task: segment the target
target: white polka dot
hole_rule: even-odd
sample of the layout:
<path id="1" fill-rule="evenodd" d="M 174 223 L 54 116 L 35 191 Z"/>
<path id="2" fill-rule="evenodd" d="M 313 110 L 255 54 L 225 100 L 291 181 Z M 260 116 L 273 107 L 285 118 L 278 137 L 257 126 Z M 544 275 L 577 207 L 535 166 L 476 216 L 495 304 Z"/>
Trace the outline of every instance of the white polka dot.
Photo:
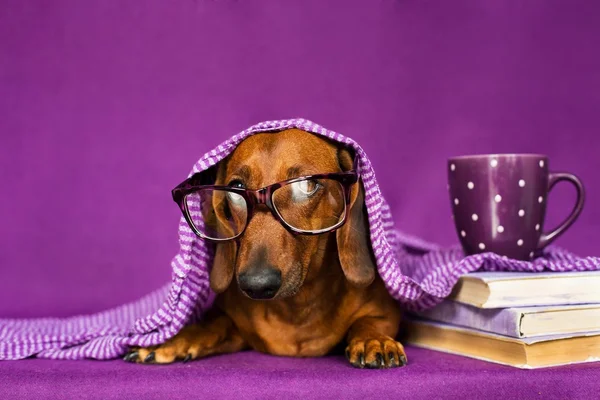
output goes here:
<path id="1" fill-rule="evenodd" d="M 523 240 L 521 239 L 520 238 L 517 242 L 518 247 L 519 246 L 522 246 L 523 244 Z"/>
<path id="2" fill-rule="evenodd" d="M 473 221 L 477 221 L 478 219 L 478 215 L 476 214 L 472 214 L 472 219 Z"/>
<path id="3" fill-rule="evenodd" d="M 466 232 L 463 230 L 462 229 L 460 233 L 462 237 L 465 237 L 466 236 Z"/>
<path id="4" fill-rule="evenodd" d="M 497 203 L 501 202 L 502 198 L 499 194 L 497 194 L 494 199 L 496 203 Z"/>
<path id="5" fill-rule="evenodd" d="M 500 224 L 497 228 L 497 232 L 501 233 L 504 232 L 504 227 L 501 225 Z"/>
<path id="6" fill-rule="evenodd" d="M 545 160 L 541 160 L 539 161 L 539 165 L 542 169 L 543 168 L 545 164 L 544 161 Z"/>
<path id="7" fill-rule="evenodd" d="M 492 159 L 490 162 L 490 166 L 494 168 L 498 165 L 498 161 L 496 159 Z"/>
<path id="8" fill-rule="evenodd" d="M 536 224 L 535 226 L 535 230 L 538 231 L 539 231 L 540 227 L 540 224 Z"/>
<path id="9" fill-rule="evenodd" d="M 532 258 L 534 257 L 534 252 L 530 252 L 529 257 Z"/>
<path id="10" fill-rule="evenodd" d="M 480 250 L 484 250 L 485 248 L 485 244 L 483 243 L 479 243 L 479 246 L 478 246 Z"/>
<path id="11" fill-rule="evenodd" d="M 474 183 L 470 181 L 467 185 L 469 189 L 473 189 L 474 187 Z"/>
<path id="12" fill-rule="evenodd" d="M 521 179 L 520 181 L 519 179 L 519 185 L 520 187 L 524 187 L 525 185 L 525 180 Z"/>
<path id="13" fill-rule="evenodd" d="M 522 217 L 525 215 L 525 211 L 522 209 L 521 208 L 518 212 L 518 214 L 521 218 Z"/>
<path id="14" fill-rule="evenodd" d="M 459 204 L 459 199 L 457 198 L 454 199 L 454 204 L 457 205 Z"/>
<path id="15" fill-rule="evenodd" d="M 544 197 L 540 196 L 538 198 L 538 203 L 542 203 L 543 202 L 543 198 Z"/>
<path id="16" fill-rule="evenodd" d="M 451 171 L 455 171 L 456 167 L 455 168 L 455 164 L 451 164 L 450 167 Z"/>

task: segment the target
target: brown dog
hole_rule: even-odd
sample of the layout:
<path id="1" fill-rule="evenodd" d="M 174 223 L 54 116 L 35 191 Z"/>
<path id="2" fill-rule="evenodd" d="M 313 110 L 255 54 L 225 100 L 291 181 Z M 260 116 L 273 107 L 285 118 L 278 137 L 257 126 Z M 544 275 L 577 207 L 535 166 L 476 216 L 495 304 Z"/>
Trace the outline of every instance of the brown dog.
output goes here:
<path id="1" fill-rule="evenodd" d="M 258 207 L 242 235 L 237 239 L 217 244 L 215 258 L 210 277 L 211 288 L 218 294 L 213 306 L 200 324 L 185 327 L 176 336 L 160 346 L 136 349 L 125 356 L 125 360 L 150 363 L 170 363 L 176 360 L 186 361 L 215 354 L 237 352 L 248 348 L 275 355 L 305 357 L 326 355 L 347 337 L 346 357 L 354 367 L 382 368 L 402 366 L 407 362 L 403 346 L 394 339 L 398 331 L 401 315 L 397 302 L 390 296 L 376 270 L 371 249 L 362 183 L 352 184 L 347 221 L 335 231 L 316 235 L 293 235 L 264 207 Z M 233 182 L 246 188 L 256 189 L 292 178 L 315 174 L 348 171 L 353 167 L 353 158 L 348 150 L 317 136 L 300 130 L 293 129 L 275 133 L 256 134 L 246 139 L 218 167 L 216 185 L 228 185 Z"/>

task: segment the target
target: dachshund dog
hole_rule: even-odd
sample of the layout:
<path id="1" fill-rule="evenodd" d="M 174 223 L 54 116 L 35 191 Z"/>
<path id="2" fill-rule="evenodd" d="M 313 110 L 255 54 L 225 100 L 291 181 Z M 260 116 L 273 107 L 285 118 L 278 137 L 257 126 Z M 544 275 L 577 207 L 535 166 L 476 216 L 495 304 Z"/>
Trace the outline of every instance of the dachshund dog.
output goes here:
<path id="1" fill-rule="evenodd" d="M 392 298 L 378 274 L 372 252 L 362 182 L 358 180 L 349 186 L 344 210 L 346 217 L 341 227 L 323 233 L 306 235 L 291 232 L 266 204 L 256 204 L 242 234 L 232 240 L 216 242 L 214 262 L 210 274 L 210 286 L 217 295 L 211 308 L 200 323 L 186 326 L 176 336 L 159 346 L 132 349 L 123 359 L 133 362 L 163 364 L 180 360 L 187 361 L 212 355 L 251 349 L 279 356 L 312 357 L 325 355 L 347 343 L 345 354 L 351 365 L 360 368 L 388 368 L 404 366 L 407 362 L 403 346 L 395 340 L 401 319 L 401 311 L 397 302 Z M 261 133 L 248 137 L 216 167 L 216 185 L 256 190 L 280 182 L 316 174 L 338 173 L 352 170 L 354 159 L 352 150 L 302 130 L 290 129 L 275 133 Z M 297 201 L 338 204 L 332 195 L 313 196 L 322 186 L 317 179 L 290 184 L 288 197 Z M 298 225 L 312 226 L 328 219 L 326 207 L 313 205 L 311 211 L 295 215 Z M 240 198 L 233 194 L 227 198 L 229 208 L 236 207 Z"/>

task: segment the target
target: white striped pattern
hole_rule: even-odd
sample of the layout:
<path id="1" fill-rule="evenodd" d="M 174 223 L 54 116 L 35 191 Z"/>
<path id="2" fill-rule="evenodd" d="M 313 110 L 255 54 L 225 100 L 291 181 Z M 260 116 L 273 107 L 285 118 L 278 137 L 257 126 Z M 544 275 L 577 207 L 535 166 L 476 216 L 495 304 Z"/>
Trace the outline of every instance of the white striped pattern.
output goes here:
<path id="1" fill-rule="evenodd" d="M 182 216 L 179 226 L 180 250 L 170 263 L 173 271 L 171 283 L 139 300 L 98 314 L 61 319 L 52 318 L 34 319 L 0 319 L 0 360 L 22 359 L 34 355 L 40 358 L 67 359 L 110 359 L 123 355 L 130 345 L 145 346 L 159 344 L 173 336 L 187 323 L 198 319 L 212 302 L 214 296 L 209 287 L 209 268 L 214 250 L 213 246 L 195 237 Z M 432 307 L 448 295 L 459 276 L 479 269 L 493 271 L 579 271 L 600 269 L 600 257 L 579 258 L 561 249 L 551 248 L 532 262 L 517 261 L 489 253 L 465 257 L 459 248 L 441 249 L 420 239 L 396 231 L 389 207 L 382 196 L 371 164 L 362 148 L 351 139 L 304 119 L 262 122 L 234 136 L 203 156 L 193 167 L 191 174 L 204 170 L 226 157 L 243 139 L 255 133 L 295 128 L 322 135 L 353 147 L 359 158 L 359 170 L 366 192 L 365 201 L 369 217 L 372 245 L 380 274 L 391 294 L 408 309 L 416 310 Z"/>

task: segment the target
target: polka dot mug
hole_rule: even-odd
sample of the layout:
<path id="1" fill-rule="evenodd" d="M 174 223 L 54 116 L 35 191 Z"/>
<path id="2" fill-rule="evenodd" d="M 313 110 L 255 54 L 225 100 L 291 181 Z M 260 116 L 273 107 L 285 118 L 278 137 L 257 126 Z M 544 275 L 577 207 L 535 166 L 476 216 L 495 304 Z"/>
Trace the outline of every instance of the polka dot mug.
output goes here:
<path id="1" fill-rule="evenodd" d="M 574 174 L 549 172 L 547 156 L 532 154 L 501 154 L 497 155 L 479 155 L 455 157 L 448 160 L 448 177 L 450 198 L 454 221 L 459 239 L 466 253 L 471 254 L 486 252 L 492 252 L 515 259 L 530 260 L 542 249 L 567 230 L 577 218 L 583 209 L 585 193 L 582 183 Z M 570 181 L 577 189 L 577 201 L 572 212 L 563 223 L 549 233 L 543 233 L 548 193 L 558 181 Z"/>

